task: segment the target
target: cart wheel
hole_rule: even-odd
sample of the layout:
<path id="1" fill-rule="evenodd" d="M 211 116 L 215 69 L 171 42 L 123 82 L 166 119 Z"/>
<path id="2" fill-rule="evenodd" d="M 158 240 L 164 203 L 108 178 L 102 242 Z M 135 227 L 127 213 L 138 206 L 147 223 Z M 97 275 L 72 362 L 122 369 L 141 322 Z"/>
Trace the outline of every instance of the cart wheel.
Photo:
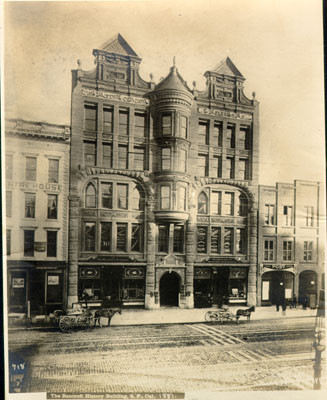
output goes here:
<path id="1" fill-rule="evenodd" d="M 214 322 L 216 319 L 216 313 L 215 313 L 212 311 L 207 311 L 205 315 L 205 320 L 208 322 Z"/>
<path id="2" fill-rule="evenodd" d="M 59 321 L 59 327 L 62 332 L 66 333 L 70 333 L 72 330 L 72 326 L 70 318 L 66 316 L 62 317 L 61 317 Z"/>

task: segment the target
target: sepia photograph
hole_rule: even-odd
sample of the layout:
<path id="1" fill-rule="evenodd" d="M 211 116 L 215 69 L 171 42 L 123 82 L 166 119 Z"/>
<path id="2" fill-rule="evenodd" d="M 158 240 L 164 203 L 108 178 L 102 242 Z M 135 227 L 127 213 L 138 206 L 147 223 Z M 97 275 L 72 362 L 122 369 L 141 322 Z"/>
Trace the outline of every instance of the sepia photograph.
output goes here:
<path id="1" fill-rule="evenodd" d="M 327 395 L 325 320 L 326 201 L 325 113 L 323 20 L 325 3 L 321 0 L 110 0 L 106 1 L 4 1 L 2 5 L 2 118 L 1 122 L 3 288 L 5 400 L 88 399 L 187 399 L 192 400 L 241 399 L 321 399 Z"/>

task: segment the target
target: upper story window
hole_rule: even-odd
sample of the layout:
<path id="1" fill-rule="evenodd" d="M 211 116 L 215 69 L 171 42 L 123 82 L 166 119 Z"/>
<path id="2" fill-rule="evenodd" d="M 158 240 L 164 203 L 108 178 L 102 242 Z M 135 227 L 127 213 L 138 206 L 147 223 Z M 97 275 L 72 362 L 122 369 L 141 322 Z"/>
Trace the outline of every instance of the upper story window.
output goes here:
<path id="1" fill-rule="evenodd" d="M 117 184 L 117 207 L 120 209 L 128 209 L 128 184 Z"/>
<path id="2" fill-rule="evenodd" d="M 239 159 L 239 163 L 238 161 L 239 167 L 239 179 L 244 180 L 248 180 L 249 178 L 249 163 L 247 159 Z"/>
<path id="3" fill-rule="evenodd" d="M 134 169 L 137 170 L 146 170 L 145 148 L 143 147 L 134 147 Z"/>
<path id="4" fill-rule="evenodd" d="M 178 170 L 182 172 L 186 172 L 187 170 L 187 155 L 186 150 L 178 148 Z"/>
<path id="5" fill-rule="evenodd" d="M 310 227 L 314 226 L 314 207 L 310 206 L 305 206 L 305 226 Z"/>
<path id="6" fill-rule="evenodd" d="M 48 201 L 47 214 L 47 218 L 50 219 L 57 219 L 58 215 L 58 195 L 54 194 L 48 194 Z"/>
<path id="7" fill-rule="evenodd" d="M 58 183 L 59 179 L 59 160 L 55 159 L 49 159 L 49 165 L 48 178 L 48 182 Z"/>
<path id="8" fill-rule="evenodd" d="M 96 142 L 84 141 L 84 162 L 85 166 L 95 166 L 96 164 Z"/>
<path id="9" fill-rule="evenodd" d="M 96 190 L 93 184 L 91 182 L 87 187 L 85 193 L 85 207 L 90 208 L 95 208 L 96 206 Z"/>
<path id="10" fill-rule="evenodd" d="M 35 203 L 36 197 L 35 193 L 25 193 L 25 218 L 35 218 Z"/>
<path id="11" fill-rule="evenodd" d="M 200 253 L 207 253 L 208 241 L 208 227 L 206 226 L 198 226 L 197 229 L 197 252 Z"/>
<path id="12" fill-rule="evenodd" d="M 132 224 L 131 246 L 131 251 L 139 252 L 143 250 L 143 225 L 141 224 Z"/>
<path id="13" fill-rule="evenodd" d="M 247 240 L 246 229 L 244 228 L 237 228 L 236 231 L 236 253 L 239 254 L 246 254 L 247 252 Z"/>
<path id="14" fill-rule="evenodd" d="M 127 149 L 127 146 L 123 145 L 119 145 L 118 148 L 118 168 L 123 169 L 127 169 L 128 167 Z"/>
<path id="15" fill-rule="evenodd" d="M 167 225 L 159 225 L 158 230 L 158 252 L 168 253 L 169 241 L 169 230 Z"/>
<path id="16" fill-rule="evenodd" d="M 220 215 L 221 215 L 221 201 L 222 193 L 219 191 L 211 191 L 211 214 Z"/>
<path id="17" fill-rule="evenodd" d="M 198 142 L 199 144 L 208 145 L 209 143 L 209 121 L 199 121 L 198 130 Z"/>
<path id="18" fill-rule="evenodd" d="M 283 226 L 292 226 L 293 224 L 293 207 L 291 206 L 283 206 Z"/>
<path id="19" fill-rule="evenodd" d="M 292 261 L 293 257 L 293 241 L 285 240 L 283 242 L 283 261 Z"/>
<path id="20" fill-rule="evenodd" d="M 47 231 L 47 257 L 56 257 L 57 255 L 57 231 Z"/>
<path id="21" fill-rule="evenodd" d="M 234 179 L 235 175 L 234 160 L 234 158 L 232 157 L 227 157 L 226 160 L 226 169 L 225 167 L 226 173 L 226 178 L 230 179 Z"/>
<path id="22" fill-rule="evenodd" d="M 134 135 L 138 137 L 145 137 L 146 135 L 146 115 L 142 113 L 135 113 L 135 120 Z"/>
<path id="23" fill-rule="evenodd" d="M 264 261 L 274 261 L 274 240 L 268 239 L 270 240 L 264 240 Z"/>
<path id="24" fill-rule="evenodd" d="M 6 191 L 6 217 L 11 217 L 12 215 L 12 192 L 10 191 Z"/>
<path id="25" fill-rule="evenodd" d="M 182 210 L 182 211 L 186 210 L 186 188 L 182 186 L 178 186 L 178 195 L 177 199 L 178 205 L 178 210 Z"/>
<path id="26" fill-rule="evenodd" d="M 6 255 L 10 256 L 11 254 L 11 229 L 6 229 Z"/>
<path id="27" fill-rule="evenodd" d="M 201 176 L 208 176 L 208 156 L 206 155 L 199 154 L 198 157 L 198 175 Z"/>
<path id="28" fill-rule="evenodd" d="M 36 181 L 36 166 L 37 164 L 36 157 L 26 157 L 26 180 L 29 181 Z"/>
<path id="29" fill-rule="evenodd" d="M 188 135 L 188 120 L 185 116 L 181 116 L 180 121 L 180 135 L 181 137 L 186 139 Z"/>
<path id="30" fill-rule="evenodd" d="M 113 133 L 113 109 L 111 108 L 104 108 L 103 111 L 103 129 L 104 133 Z"/>
<path id="31" fill-rule="evenodd" d="M 271 204 L 265 204 L 265 206 L 264 213 L 265 211 L 264 217 L 264 221 L 265 225 L 274 225 L 275 223 L 275 206 Z"/>
<path id="32" fill-rule="evenodd" d="M 244 150 L 248 150 L 249 148 L 249 141 L 250 131 L 249 127 L 241 127 L 239 133 L 238 143 L 239 145 L 239 149 Z"/>
<path id="33" fill-rule="evenodd" d="M 229 192 L 225 192 L 223 198 L 224 198 L 223 207 L 223 215 L 231 216 L 234 215 L 234 193 Z"/>
<path id="34" fill-rule="evenodd" d="M 129 125 L 129 115 L 128 110 L 119 110 L 119 134 L 122 135 L 128 135 L 129 129 L 128 131 Z"/>
<path id="35" fill-rule="evenodd" d="M 117 223 L 116 226 L 117 231 L 116 236 L 116 250 L 126 252 L 127 248 L 127 240 L 128 224 L 126 223 Z"/>
<path id="36" fill-rule="evenodd" d="M 235 148 L 235 125 L 233 124 L 229 124 L 227 125 L 226 138 L 226 147 L 229 148 Z"/>
<path id="37" fill-rule="evenodd" d="M 84 123 L 85 129 L 85 130 L 94 131 L 98 130 L 97 129 L 97 106 L 95 105 L 85 105 L 84 107 L 85 125 Z"/>
<path id="38" fill-rule="evenodd" d="M 165 210 L 170 209 L 170 186 L 161 186 L 160 191 L 160 206 L 161 210 Z"/>
<path id="39" fill-rule="evenodd" d="M 95 241 L 96 227 L 96 223 L 94 222 L 85 222 L 84 225 L 84 250 L 87 251 L 95 251 Z"/>
<path id="40" fill-rule="evenodd" d="M 112 209 L 113 203 L 113 198 L 112 183 L 103 183 L 105 182 L 101 183 L 102 202 L 102 207 L 105 208 Z M 90 184 L 88 188 L 91 186 Z"/>
<path id="41" fill-rule="evenodd" d="M 161 151 L 161 169 L 164 170 L 170 170 L 171 168 L 171 148 L 162 148 Z"/>
<path id="42" fill-rule="evenodd" d="M 13 177 L 13 155 L 11 154 L 6 154 L 5 163 L 6 175 L 6 179 L 10 179 L 10 181 Z"/>
<path id="43" fill-rule="evenodd" d="M 173 252 L 176 253 L 183 253 L 184 249 L 184 226 L 180 225 L 174 225 L 173 238 Z"/>
<path id="44" fill-rule="evenodd" d="M 234 250 L 233 246 L 234 240 L 234 229 L 232 228 L 224 228 L 224 254 L 233 254 Z"/>
<path id="45" fill-rule="evenodd" d="M 100 225 L 101 232 L 100 243 L 100 250 L 103 251 L 111 251 L 111 234 L 112 226 L 111 222 L 101 222 Z"/>
<path id="46" fill-rule="evenodd" d="M 247 216 L 248 210 L 248 201 L 246 196 L 242 193 L 239 194 L 238 203 L 238 215 L 241 216 Z"/>
<path id="47" fill-rule="evenodd" d="M 208 199 L 207 195 L 203 192 L 202 191 L 199 195 L 198 200 L 198 214 L 208 214 Z"/>
<path id="48" fill-rule="evenodd" d="M 133 184 L 131 192 L 131 209 L 134 210 L 142 211 L 144 210 L 145 202 L 145 194 L 143 188 L 139 185 Z"/>
<path id="49" fill-rule="evenodd" d="M 172 135 L 172 114 L 168 113 L 166 113 L 162 115 L 162 134 L 165 135 Z"/>
<path id="50" fill-rule="evenodd" d="M 222 177 L 222 157 L 220 156 L 214 156 L 213 161 L 213 169 L 212 167 L 213 172 L 213 176 L 218 178 Z"/>
<path id="51" fill-rule="evenodd" d="M 306 261 L 312 261 L 313 259 L 313 241 L 304 241 L 304 249 L 303 260 Z"/>
<path id="52" fill-rule="evenodd" d="M 35 234 L 35 231 L 33 230 L 24 230 L 24 256 L 31 257 L 35 256 L 34 255 Z"/>
<path id="53" fill-rule="evenodd" d="M 110 143 L 103 143 L 102 151 L 103 155 L 102 153 L 103 160 L 102 161 L 102 165 L 107 168 L 112 168 L 112 144 Z"/>

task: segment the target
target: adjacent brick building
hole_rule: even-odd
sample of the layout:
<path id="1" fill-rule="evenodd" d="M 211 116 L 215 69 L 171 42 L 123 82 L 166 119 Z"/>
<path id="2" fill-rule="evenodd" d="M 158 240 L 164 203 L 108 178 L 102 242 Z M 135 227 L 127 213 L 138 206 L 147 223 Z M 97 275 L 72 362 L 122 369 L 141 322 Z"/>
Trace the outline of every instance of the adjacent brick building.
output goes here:
<path id="1" fill-rule="evenodd" d="M 58 125 L 20 120 L 6 120 L 5 128 L 6 204 L 6 250 L 8 285 L 8 302 L 9 312 L 39 314 L 47 313 L 64 306 L 67 276 L 68 228 L 68 210 L 67 201 L 69 186 L 69 155 L 70 127 Z"/>
<path id="2" fill-rule="evenodd" d="M 156 85 L 141 78 L 139 72 L 141 60 L 120 34 L 93 52 L 96 66 L 93 71 L 74 70 L 72 74 L 71 153 L 69 210 L 69 271 L 68 304 L 76 303 L 85 289 L 96 303 L 108 296 L 129 305 L 141 305 L 151 309 L 163 306 L 176 306 L 186 308 L 201 305 L 203 297 L 212 296 L 214 304 L 225 301 L 256 305 L 258 148 L 259 128 L 258 102 L 245 96 L 243 86 L 245 79 L 228 57 L 212 70 L 205 72 L 206 88 L 203 92 L 189 88 L 174 64 L 166 78 Z"/>

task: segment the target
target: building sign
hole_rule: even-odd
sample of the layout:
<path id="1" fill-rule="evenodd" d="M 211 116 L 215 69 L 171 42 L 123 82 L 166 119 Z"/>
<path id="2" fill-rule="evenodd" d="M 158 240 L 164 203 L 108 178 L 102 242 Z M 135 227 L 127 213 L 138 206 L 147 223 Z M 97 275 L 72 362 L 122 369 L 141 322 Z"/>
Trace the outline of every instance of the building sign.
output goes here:
<path id="1" fill-rule="evenodd" d="M 82 89 L 81 94 L 82 92 L 82 96 L 87 96 L 99 98 L 109 100 L 119 101 L 122 102 L 134 104 L 140 104 L 147 105 L 151 102 L 147 99 L 139 97 L 124 95 L 102 91 L 100 91 L 93 89 Z"/>
<path id="2" fill-rule="evenodd" d="M 24 288 L 25 286 L 25 279 L 23 278 L 12 278 L 12 287 L 15 288 Z"/>
<path id="3" fill-rule="evenodd" d="M 46 242 L 35 242 L 34 246 L 34 250 L 37 252 L 45 252 L 46 250 Z"/>
<path id="4" fill-rule="evenodd" d="M 144 277 L 144 269 L 142 268 L 125 268 L 125 278 L 136 279 L 143 279 Z"/>
<path id="5" fill-rule="evenodd" d="M 36 190 L 40 189 L 41 190 L 49 190 L 53 191 L 60 192 L 62 188 L 62 185 L 57 184 L 53 183 L 47 183 L 27 182 L 17 182 L 7 181 L 6 184 L 7 189 L 19 189 L 26 190 L 24 189 L 32 190 Z"/>
<path id="6" fill-rule="evenodd" d="M 247 270 L 243 268 L 230 268 L 230 279 L 246 279 L 247 274 Z"/>
<path id="7" fill-rule="evenodd" d="M 235 119 L 252 121 L 252 115 L 250 114 L 243 113 L 239 113 L 228 111 L 216 110 L 202 107 L 198 107 L 198 112 L 202 114 L 231 118 Z"/>
<path id="8" fill-rule="evenodd" d="M 276 270 L 282 270 L 291 269 L 295 268 L 295 265 L 263 265 L 264 270 L 265 269 Z"/>
<path id="9" fill-rule="evenodd" d="M 80 278 L 89 279 L 99 279 L 100 277 L 100 268 L 85 268 L 81 267 L 79 271 L 80 273 Z"/>
<path id="10" fill-rule="evenodd" d="M 48 283 L 49 287 L 51 285 L 59 285 L 59 275 L 48 275 Z"/>
<path id="11" fill-rule="evenodd" d="M 211 277 L 211 269 L 209 268 L 195 268 L 194 271 L 194 278 L 197 279 L 210 279 Z"/>

